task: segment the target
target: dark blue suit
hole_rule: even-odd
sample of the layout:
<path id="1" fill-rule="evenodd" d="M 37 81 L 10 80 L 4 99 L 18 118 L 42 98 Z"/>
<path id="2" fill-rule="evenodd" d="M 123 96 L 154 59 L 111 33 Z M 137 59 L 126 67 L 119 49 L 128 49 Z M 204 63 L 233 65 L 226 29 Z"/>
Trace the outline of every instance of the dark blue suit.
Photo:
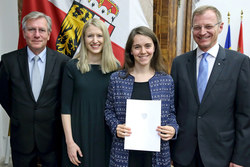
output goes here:
<path id="1" fill-rule="evenodd" d="M 61 123 L 60 120 L 60 100 L 61 84 L 63 69 L 66 62 L 69 58 L 51 49 L 47 48 L 46 59 L 45 74 L 40 94 L 37 102 L 35 101 L 30 83 L 27 48 L 23 48 L 9 53 L 2 56 L 2 59 L 0 67 L 0 103 L 6 111 L 10 118 L 11 122 L 11 146 L 12 150 L 26 155 L 36 149 L 45 154 L 54 150 L 56 150 L 57 143 L 60 143 L 61 138 L 59 136 L 62 129 L 59 128 Z"/>
<path id="2" fill-rule="evenodd" d="M 173 62 L 171 74 L 174 80 L 175 88 L 175 102 L 177 123 L 179 124 L 179 132 L 176 140 L 171 143 L 172 160 L 177 163 L 184 166 L 189 164 L 193 159 L 197 145 L 198 145 L 203 163 L 206 167 L 228 167 L 230 162 L 245 166 L 250 166 L 250 92 L 250 62 L 249 57 L 234 51 L 225 49 L 220 46 L 218 54 L 216 59 L 201 103 L 199 101 L 197 88 L 196 61 L 196 50 L 186 53 L 175 58 Z"/>

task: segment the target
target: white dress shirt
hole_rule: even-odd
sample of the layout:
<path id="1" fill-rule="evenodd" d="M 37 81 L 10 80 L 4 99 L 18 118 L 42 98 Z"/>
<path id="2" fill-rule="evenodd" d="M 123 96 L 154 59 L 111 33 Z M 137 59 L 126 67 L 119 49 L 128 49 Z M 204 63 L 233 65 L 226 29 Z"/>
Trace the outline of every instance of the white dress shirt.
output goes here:
<path id="1" fill-rule="evenodd" d="M 215 62 L 219 49 L 219 45 L 217 42 L 212 48 L 207 51 L 207 53 L 209 53 L 208 57 L 207 55 L 208 69 L 208 76 L 207 81 L 208 81 L 210 76 Z M 198 79 L 199 67 L 201 59 L 202 59 L 202 54 L 204 53 L 198 46 L 197 51 L 196 60 L 197 64 L 196 62 L 197 79 Z"/>
<path id="2" fill-rule="evenodd" d="M 43 82 L 45 72 L 46 58 L 46 48 L 38 55 L 37 56 L 41 57 L 40 58 L 38 62 L 39 72 L 40 70 L 41 82 L 41 87 Z M 29 49 L 29 47 L 27 47 L 28 59 L 29 68 L 30 82 L 31 80 L 31 75 L 34 63 L 33 59 L 36 55 Z"/>

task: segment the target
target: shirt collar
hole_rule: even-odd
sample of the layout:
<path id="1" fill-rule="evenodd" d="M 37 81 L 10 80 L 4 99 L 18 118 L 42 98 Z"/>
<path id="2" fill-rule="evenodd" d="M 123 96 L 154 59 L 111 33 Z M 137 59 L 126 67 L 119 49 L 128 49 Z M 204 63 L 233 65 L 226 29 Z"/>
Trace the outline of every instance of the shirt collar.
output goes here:
<path id="1" fill-rule="evenodd" d="M 39 56 L 42 63 L 44 63 L 46 59 L 46 52 L 47 48 L 45 46 L 45 49 L 39 54 L 36 56 Z M 32 52 L 29 47 L 27 47 L 28 59 L 29 62 L 31 62 L 36 55 Z"/>
<path id="2" fill-rule="evenodd" d="M 207 51 L 209 54 L 210 55 L 215 58 L 216 58 L 219 50 L 219 45 L 217 42 L 214 46 Z M 201 56 L 204 52 L 205 51 L 202 51 L 198 46 L 197 51 L 197 55 L 196 53 L 197 58 Z"/>

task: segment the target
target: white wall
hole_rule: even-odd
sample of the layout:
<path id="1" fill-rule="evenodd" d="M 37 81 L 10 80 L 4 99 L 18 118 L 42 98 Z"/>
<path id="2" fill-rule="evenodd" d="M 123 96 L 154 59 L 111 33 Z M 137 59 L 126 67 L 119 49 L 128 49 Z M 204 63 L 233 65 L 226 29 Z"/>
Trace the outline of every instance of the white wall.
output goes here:
<path id="1" fill-rule="evenodd" d="M 200 0 L 200 1 L 196 3 L 196 7 L 203 5 L 211 5 L 215 6 L 218 10 L 220 10 L 224 24 L 224 28 L 221 34 L 219 36 L 218 41 L 224 48 L 228 27 L 228 12 L 230 12 L 230 18 L 231 38 L 231 45 L 233 50 L 237 50 L 240 26 L 241 18 L 241 10 L 243 10 L 243 35 L 244 53 L 249 56 L 250 56 L 250 10 L 249 5 L 250 7 L 250 1 L 248 0 Z"/>
<path id="2" fill-rule="evenodd" d="M 18 23 L 17 4 L 17 0 L 1 0 L 0 5 L 0 55 L 7 52 L 17 49 L 18 39 Z M 7 115 L 0 105 L 0 162 L 5 156 L 6 144 L 6 140 L 8 135 L 9 119 Z M 0 58 L 1 60 L 1 55 Z"/>

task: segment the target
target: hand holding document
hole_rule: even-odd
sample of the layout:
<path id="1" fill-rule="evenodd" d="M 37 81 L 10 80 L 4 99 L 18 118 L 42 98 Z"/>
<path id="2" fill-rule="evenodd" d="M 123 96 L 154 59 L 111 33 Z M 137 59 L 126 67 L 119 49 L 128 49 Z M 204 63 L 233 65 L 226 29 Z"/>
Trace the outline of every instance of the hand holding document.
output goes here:
<path id="1" fill-rule="evenodd" d="M 160 151 L 160 135 L 159 137 L 157 130 L 156 132 L 157 126 L 161 125 L 161 101 L 159 100 L 138 100 L 128 99 L 127 101 L 126 116 L 126 126 L 130 128 L 131 128 L 132 133 L 130 136 L 126 136 L 125 139 L 125 144 L 124 149 L 133 150 L 153 151 L 158 152 Z"/>

